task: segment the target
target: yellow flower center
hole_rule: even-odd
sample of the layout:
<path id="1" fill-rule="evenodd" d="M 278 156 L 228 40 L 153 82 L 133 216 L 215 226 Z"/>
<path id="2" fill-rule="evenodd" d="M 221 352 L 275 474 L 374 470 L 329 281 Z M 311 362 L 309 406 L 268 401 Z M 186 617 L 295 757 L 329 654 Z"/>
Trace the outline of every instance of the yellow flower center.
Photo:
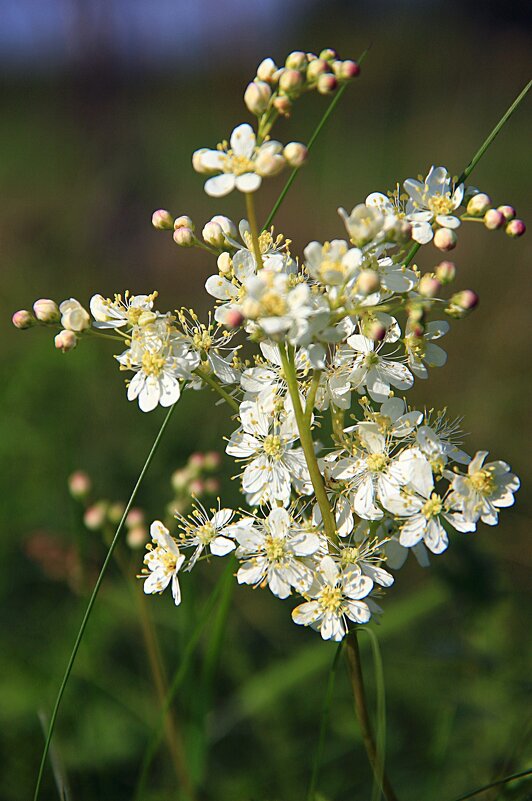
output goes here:
<path id="1" fill-rule="evenodd" d="M 428 208 L 432 211 L 434 215 L 447 215 L 454 211 L 454 205 L 449 192 L 442 195 L 438 193 L 430 197 L 427 202 Z"/>
<path id="2" fill-rule="evenodd" d="M 263 448 L 265 453 L 276 460 L 278 460 L 281 458 L 283 450 L 282 442 L 280 437 L 276 435 L 269 435 L 264 439 Z"/>
<path id="3" fill-rule="evenodd" d="M 192 339 L 194 346 L 199 350 L 208 351 L 212 345 L 212 338 L 206 330 L 201 330 L 195 332 Z"/>
<path id="4" fill-rule="evenodd" d="M 163 551 L 161 548 L 161 552 L 158 556 L 160 561 L 164 567 L 167 572 L 173 572 L 175 569 L 177 561 L 177 556 L 169 551 Z"/>
<path id="5" fill-rule="evenodd" d="M 264 548 L 266 556 L 270 562 L 281 562 L 285 554 L 285 543 L 283 539 L 268 534 L 265 538 Z"/>
<path id="6" fill-rule="evenodd" d="M 275 316 L 282 316 L 286 311 L 287 306 L 285 298 L 277 292 L 273 290 L 268 290 L 262 295 L 260 303 L 261 303 L 261 308 L 264 315 Z"/>
<path id="7" fill-rule="evenodd" d="M 423 505 L 422 510 L 422 514 L 428 519 L 435 517 L 441 513 L 443 506 L 441 498 L 435 493 L 433 493 L 428 501 Z"/>
<path id="8" fill-rule="evenodd" d="M 356 563 L 359 557 L 359 549 L 353 546 L 342 549 L 341 558 L 341 563 L 343 567 L 351 564 Z"/>
<path id="9" fill-rule="evenodd" d="M 146 375 L 150 375 L 159 376 L 163 370 L 165 363 L 164 357 L 147 352 L 145 352 L 142 357 L 142 369 Z"/>
<path id="10" fill-rule="evenodd" d="M 495 488 L 495 484 L 491 469 L 486 468 L 485 467 L 484 469 L 477 471 L 470 476 L 469 480 L 474 489 L 481 494 L 486 496 L 492 494 Z"/>
<path id="11" fill-rule="evenodd" d="M 369 351 L 366 355 L 364 359 L 364 365 L 370 368 L 378 364 L 380 360 L 378 354 L 373 351 Z"/>
<path id="12" fill-rule="evenodd" d="M 238 176 L 246 173 L 255 171 L 253 161 L 244 156 L 236 155 L 230 150 L 222 161 L 222 168 L 224 173 L 229 173 Z"/>
<path id="13" fill-rule="evenodd" d="M 199 540 L 202 544 L 207 545 L 216 535 L 216 530 L 212 523 L 208 522 L 201 526 L 196 530 L 196 534 Z"/>
<path id="14" fill-rule="evenodd" d="M 368 469 L 372 472 L 378 472 L 382 471 L 385 467 L 387 463 L 387 458 L 385 454 L 381 453 L 372 453 L 367 458 L 367 463 Z"/>
<path id="15" fill-rule="evenodd" d="M 318 599 L 320 605 L 324 611 L 335 612 L 340 608 L 342 601 L 342 592 L 340 588 L 327 585 L 321 590 Z"/>

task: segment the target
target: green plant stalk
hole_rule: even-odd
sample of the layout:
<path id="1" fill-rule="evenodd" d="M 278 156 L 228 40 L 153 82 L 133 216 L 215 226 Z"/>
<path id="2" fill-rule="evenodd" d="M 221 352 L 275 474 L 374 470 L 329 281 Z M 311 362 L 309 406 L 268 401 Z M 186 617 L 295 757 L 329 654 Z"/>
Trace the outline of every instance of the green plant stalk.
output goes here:
<path id="1" fill-rule="evenodd" d="M 398 801 L 397 797 L 385 772 L 381 754 L 378 753 L 373 734 L 367 704 L 356 628 L 347 635 L 347 643 L 346 643 L 350 677 L 351 681 L 357 718 L 359 723 L 366 752 L 376 780 L 382 788 L 383 795 L 386 801 Z"/>
<path id="2" fill-rule="evenodd" d="M 257 220 L 255 210 L 254 193 L 249 192 L 245 193 L 246 201 L 246 212 L 251 234 L 253 249 L 258 270 L 263 269 L 263 263 L 259 239 Z"/>
<path id="3" fill-rule="evenodd" d="M 97 596 L 115 549 L 117 545 L 128 514 L 132 506 L 145 475 L 152 461 L 175 407 L 175 403 L 169 409 L 163 421 L 128 501 L 114 535 L 88 603 L 71 653 L 65 671 L 53 708 L 40 764 L 33 799 L 37 801 L 41 787 L 45 766 L 60 705 L 67 684 L 87 625 Z"/>
<path id="4" fill-rule="evenodd" d="M 310 424 L 301 406 L 297 377 L 294 362 L 294 350 L 292 346 L 288 345 L 286 350 L 283 344 L 279 344 L 279 351 L 283 369 L 293 407 L 300 440 L 302 446 L 313 487 L 320 510 L 326 535 L 333 542 L 337 541 L 336 524 L 335 519 L 330 506 L 322 476 L 316 458 Z"/>
<path id="5" fill-rule="evenodd" d="M 315 755 L 313 762 L 311 777 L 307 794 L 307 801 L 315 801 L 315 794 L 321 765 L 323 756 L 323 752 L 331 705 L 336 675 L 336 671 L 339 659 L 343 646 L 342 640 L 338 646 L 329 671 L 327 686 L 324 698 L 320 723 L 319 737 Z"/>
<path id="6" fill-rule="evenodd" d="M 211 387 L 215 391 L 231 406 L 235 412 L 239 412 L 239 404 L 221 385 L 216 379 L 200 370 L 195 370 L 195 374 L 199 376 L 204 383 Z"/>
<path id="7" fill-rule="evenodd" d="M 505 784 L 527 776 L 532 775 L 532 768 L 527 769 L 527 770 L 509 775 L 503 778 L 482 786 L 473 791 L 459 797 L 454 801 L 464 801 L 471 798 L 492 788 L 503 785 Z"/>
<path id="8" fill-rule="evenodd" d="M 370 627 L 363 626 L 359 629 L 368 635 L 370 639 L 373 657 L 375 676 L 376 696 L 377 700 L 376 705 L 376 735 L 375 739 L 376 747 L 377 762 L 379 769 L 373 785 L 372 801 L 380 801 L 383 783 L 385 759 L 386 741 L 386 712 L 385 689 L 384 675 L 381 655 L 380 651 L 379 642 L 375 633 Z"/>
<path id="9" fill-rule="evenodd" d="M 306 400 L 305 410 L 304 411 L 305 417 L 309 425 L 310 425 L 312 417 L 316 395 L 318 390 L 321 377 L 321 370 L 314 370 L 312 379 Z"/>

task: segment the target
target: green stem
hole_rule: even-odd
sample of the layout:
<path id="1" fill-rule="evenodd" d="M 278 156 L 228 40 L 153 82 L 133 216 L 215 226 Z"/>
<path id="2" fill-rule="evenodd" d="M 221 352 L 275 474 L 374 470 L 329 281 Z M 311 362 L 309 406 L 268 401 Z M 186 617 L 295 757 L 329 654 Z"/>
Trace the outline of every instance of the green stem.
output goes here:
<path id="1" fill-rule="evenodd" d="M 347 638 L 347 656 L 356 712 L 359 723 L 366 752 L 376 780 L 381 785 L 383 794 L 386 801 L 398 801 L 397 797 L 384 770 L 382 755 L 378 753 L 373 734 L 366 700 L 361 661 L 356 629 L 352 629 Z"/>
<path id="2" fill-rule="evenodd" d="M 128 514 L 133 504 L 141 484 L 154 456 L 175 407 L 175 405 L 170 407 L 165 417 L 150 451 L 127 503 L 104 561 L 84 614 L 55 702 L 49 725 L 41 760 L 34 793 L 34 801 L 37 801 L 41 787 L 44 771 L 57 716 L 63 695 L 67 684 L 87 625 L 98 593 L 114 551 L 117 545 Z"/>
<path id="3" fill-rule="evenodd" d="M 306 149 L 310 151 L 327 121 L 336 107 L 347 88 L 348 84 L 344 84 L 337 92 L 331 101 L 310 138 Z M 270 213 L 267 219 L 263 225 L 262 230 L 267 230 L 271 225 L 284 199 L 301 168 L 296 166 L 292 171 Z M 363 62 L 368 52 L 367 48 L 361 55 L 358 61 L 359 66 Z"/>
<path id="4" fill-rule="evenodd" d="M 253 249 L 257 266 L 257 270 L 263 269 L 263 263 L 258 234 L 258 228 L 255 210 L 254 193 L 249 192 L 245 193 L 246 201 L 246 206 L 247 216 L 251 234 Z"/>
<path id="5" fill-rule="evenodd" d="M 318 743 L 313 763 L 311 778 L 307 795 L 307 801 L 315 801 L 315 793 L 320 769 L 322 761 L 325 739 L 333 693 L 337 666 L 343 645 L 343 641 L 341 641 L 338 646 L 329 671 L 328 681 L 323 704 L 320 725 Z"/>
<path id="6" fill-rule="evenodd" d="M 485 791 L 490 789 L 530 775 L 532 775 L 532 768 L 527 769 L 527 770 L 509 775 L 501 779 L 494 781 L 466 794 L 459 797 L 454 801 L 465 801 Z"/>
<path id="7" fill-rule="evenodd" d="M 329 502 L 322 477 L 315 454 L 314 444 L 310 427 L 310 422 L 306 417 L 301 406 L 297 377 L 294 362 L 294 354 L 293 347 L 289 345 L 285 348 L 284 344 L 279 344 L 279 351 L 283 369 L 293 407 L 300 440 L 316 497 L 321 513 L 325 532 L 330 541 L 337 542 L 336 523 Z"/>
<path id="8" fill-rule="evenodd" d="M 310 425 L 312 417 L 316 396 L 319 387 L 321 376 L 321 370 L 315 370 L 312 379 L 309 390 L 307 395 L 304 413 L 306 421 Z"/>
<path id="9" fill-rule="evenodd" d="M 221 385 L 216 379 L 211 376 L 204 373 L 200 370 L 195 370 L 195 374 L 199 376 L 203 382 L 208 385 L 215 391 L 237 412 L 239 411 L 239 404 Z"/>

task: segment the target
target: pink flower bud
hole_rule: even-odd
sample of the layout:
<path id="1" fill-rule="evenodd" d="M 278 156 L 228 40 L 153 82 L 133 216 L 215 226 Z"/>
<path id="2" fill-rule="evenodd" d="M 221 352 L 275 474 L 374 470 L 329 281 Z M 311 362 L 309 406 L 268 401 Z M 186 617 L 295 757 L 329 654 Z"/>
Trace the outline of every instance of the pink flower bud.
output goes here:
<path id="1" fill-rule="evenodd" d="M 485 227 L 489 230 L 496 230 L 502 227 L 505 223 L 505 218 L 503 214 L 496 209 L 492 209 L 487 210 L 484 216 L 483 220 Z"/>
<path id="2" fill-rule="evenodd" d="M 274 106 L 281 116 L 289 116 L 292 108 L 292 103 L 287 96 L 277 96 L 273 101 Z"/>
<path id="3" fill-rule="evenodd" d="M 354 61 L 350 60 L 345 61 L 341 62 L 340 76 L 339 77 L 343 80 L 350 80 L 356 77 L 360 74 L 360 67 L 358 63 Z"/>
<path id="4" fill-rule="evenodd" d="M 508 205 L 501 205 L 497 207 L 498 211 L 502 213 L 506 221 L 509 221 L 515 218 L 516 214 L 515 210 L 512 206 Z"/>
<path id="5" fill-rule="evenodd" d="M 356 284 L 357 290 L 362 294 L 366 296 L 375 292 L 379 289 L 380 283 L 378 273 L 374 270 L 366 269 L 361 271 L 357 279 Z"/>
<path id="6" fill-rule="evenodd" d="M 372 340 L 377 341 L 381 341 L 385 338 L 387 330 L 385 326 L 377 320 L 373 320 L 366 326 L 364 326 L 364 334 Z"/>
<path id="7" fill-rule="evenodd" d="M 295 142 L 291 142 L 284 147 L 283 154 L 285 159 L 289 166 L 296 168 L 301 167 L 306 161 L 308 157 L 308 150 L 306 146 L 301 143 Z"/>
<path id="8" fill-rule="evenodd" d="M 197 470 L 201 470 L 204 466 L 205 457 L 203 453 L 199 452 L 195 452 L 189 457 L 188 461 L 188 465 L 193 468 Z"/>
<path id="9" fill-rule="evenodd" d="M 173 227 L 173 217 L 168 210 L 160 209 L 154 212 L 152 216 L 152 223 L 153 227 L 159 230 L 171 230 Z"/>
<path id="10" fill-rule="evenodd" d="M 190 477 L 187 469 L 180 469 L 173 472 L 171 479 L 171 483 L 172 487 L 175 492 L 179 492 L 183 490 L 187 487 Z"/>
<path id="11" fill-rule="evenodd" d="M 223 215 L 215 215 L 211 221 L 219 224 L 221 227 L 225 235 L 235 239 L 238 233 L 237 228 L 234 222 L 229 218 Z"/>
<path id="12" fill-rule="evenodd" d="M 308 82 L 313 82 L 317 80 L 321 75 L 326 74 L 330 74 L 330 66 L 326 60 L 319 58 L 310 62 L 307 67 L 306 74 Z"/>
<path id="13" fill-rule="evenodd" d="M 189 228 L 193 233 L 195 229 L 195 226 L 191 218 L 187 215 L 181 215 L 175 219 L 173 223 L 173 227 L 175 230 L 179 228 Z"/>
<path id="14" fill-rule="evenodd" d="M 189 491 L 191 495 L 198 497 L 202 495 L 205 491 L 204 482 L 198 479 L 195 479 L 190 482 L 189 487 Z"/>
<path id="15" fill-rule="evenodd" d="M 206 478 L 204 485 L 206 494 L 215 495 L 219 492 L 220 488 L 220 482 L 215 478 Z"/>
<path id="16" fill-rule="evenodd" d="M 55 348 L 62 351 L 64 353 L 68 352 L 72 350 L 76 347 L 77 343 L 77 338 L 74 332 L 70 330 L 63 330 L 55 336 L 54 340 Z"/>
<path id="17" fill-rule="evenodd" d="M 334 49 L 330 48 L 324 48 L 320 53 L 318 58 L 323 59 L 327 61 L 336 59 L 337 57 L 337 53 Z"/>
<path id="18" fill-rule="evenodd" d="M 236 328 L 240 326 L 243 322 L 244 318 L 241 312 L 235 309 L 231 309 L 233 310 L 229 310 L 225 316 L 225 320 L 224 321 L 227 326 L 231 328 Z"/>
<path id="19" fill-rule="evenodd" d="M 95 531 L 103 528 L 106 521 L 107 513 L 107 504 L 103 501 L 101 501 L 89 507 L 86 511 L 83 518 L 84 525 L 90 530 Z"/>
<path id="20" fill-rule="evenodd" d="M 221 455 L 216 451 L 208 451 L 205 456 L 204 466 L 206 470 L 215 470 L 220 466 L 221 462 Z"/>
<path id="21" fill-rule="evenodd" d="M 148 532 L 145 526 L 135 526 L 129 529 L 126 536 L 126 541 L 128 546 L 133 549 L 141 548 L 148 540 Z"/>
<path id="22" fill-rule="evenodd" d="M 173 239 L 176 244 L 181 247 L 193 247 L 195 239 L 193 231 L 189 228 L 185 227 L 180 227 L 175 229 L 173 235 Z"/>
<path id="23" fill-rule="evenodd" d="M 442 288 L 440 281 L 433 275 L 428 273 L 423 275 L 419 282 L 418 291 L 423 297 L 432 298 L 436 297 Z"/>
<path id="24" fill-rule="evenodd" d="M 257 69 L 257 78 L 262 81 L 268 82 L 268 83 L 272 82 L 274 74 L 276 73 L 278 68 L 274 61 L 270 58 L 265 58 L 259 65 Z"/>
<path id="25" fill-rule="evenodd" d="M 127 527 L 131 528 L 142 525 L 144 522 L 144 513 L 142 509 L 138 508 L 132 508 L 128 513 L 127 517 L 125 522 Z"/>
<path id="26" fill-rule="evenodd" d="M 35 316 L 39 322 L 46 323 L 46 324 L 58 322 L 60 318 L 58 305 L 52 300 L 43 298 L 36 301 L 33 305 L 33 309 Z"/>
<path id="27" fill-rule="evenodd" d="M 204 227 L 202 231 L 202 237 L 206 243 L 220 249 L 226 242 L 225 236 L 222 227 L 217 222 L 209 221 Z"/>
<path id="28" fill-rule="evenodd" d="M 446 228 L 439 228 L 434 235 L 434 245 L 439 249 L 443 251 L 451 251 L 456 245 L 457 241 L 457 237 L 453 230 Z"/>
<path id="29" fill-rule="evenodd" d="M 83 500 L 89 495 L 92 485 L 90 478 L 86 472 L 79 470 L 71 474 L 68 479 L 68 485 L 71 496 L 77 500 Z"/>
<path id="30" fill-rule="evenodd" d="M 455 277 L 456 273 L 456 268 L 454 263 L 450 261 L 444 260 L 437 266 L 435 270 L 435 274 L 438 280 L 444 285 L 449 283 L 453 281 Z"/>
<path id="31" fill-rule="evenodd" d="M 479 299 L 478 295 L 473 290 L 462 290 L 451 297 L 451 304 L 465 311 L 470 311 L 478 305 Z"/>
<path id="32" fill-rule="evenodd" d="M 259 116 L 265 112 L 271 99 L 271 90 L 269 84 L 264 81 L 254 81 L 249 84 L 244 94 L 244 101 L 246 106 L 251 113 Z"/>
<path id="33" fill-rule="evenodd" d="M 323 74 L 318 78 L 317 85 L 317 89 L 319 93 L 324 95 L 329 94 L 336 90 L 338 83 L 336 77 L 332 74 Z"/>
<path id="34" fill-rule="evenodd" d="M 290 69 L 285 69 L 282 73 L 279 80 L 279 88 L 285 93 L 289 95 L 297 94 L 301 88 L 303 83 L 303 76 L 298 70 Z"/>
<path id="35" fill-rule="evenodd" d="M 486 193 L 477 193 L 471 197 L 467 205 L 467 213 L 472 216 L 483 216 L 487 210 L 491 207 L 491 199 Z"/>
<path id="36" fill-rule="evenodd" d="M 32 314 L 26 310 L 19 310 L 12 315 L 12 322 L 15 327 L 21 330 L 27 329 L 35 325 L 36 321 Z"/>
<path id="37" fill-rule="evenodd" d="M 299 51 L 294 51 L 287 56 L 285 63 L 285 67 L 288 69 L 299 70 L 303 70 L 307 63 L 307 57 L 305 52 Z"/>
<path id="38" fill-rule="evenodd" d="M 515 218 L 508 223 L 506 227 L 505 231 L 507 235 L 513 238 L 522 236 L 526 230 L 526 226 L 523 220 Z"/>

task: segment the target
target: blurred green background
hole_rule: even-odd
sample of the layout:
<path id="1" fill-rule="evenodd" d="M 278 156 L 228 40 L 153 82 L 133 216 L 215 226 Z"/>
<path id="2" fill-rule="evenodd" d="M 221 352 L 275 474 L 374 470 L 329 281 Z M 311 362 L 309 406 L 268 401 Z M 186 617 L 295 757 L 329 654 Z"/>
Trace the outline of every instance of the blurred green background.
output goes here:
<path id="1" fill-rule="evenodd" d="M 41 4 L 7 0 L 0 10 L 1 97 L 0 156 L 2 306 L 2 544 L 0 654 L 0 798 L 10 801 L 30 799 L 43 743 L 39 712 L 48 715 L 105 548 L 99 535 L 83 529 L 81 508 L 68 495 L 67 476 L 78 467 L 92 474 L 95 498 L 126 499 L 163 417 L 162 409 L 145 416 L 127 401 L 110 342 L 82 342 L 71 355 L 57 355 L 49 331 L 14 331 L 9 315 L 40 297 L 88 299 L 95 292 L 159 290 L 161 310 L 191 304 L 199 311 L 207 308 L 202 286 L 214 267 L 207 255 L 179 249 L 149 225 L 151 212 L 160 206 L 193 217 L 199 227 L 215 213 L 243 216 L 241 198 L 208 199 L 189 161 L 194 148 L 213 145 L 249 116 L 240 97 L 258 62 L 269 54 L 281 63 L 290 50 L 334 47 L 347 59 L 372 46 L 361 76 L 345 94 L 275 222 L 299 253 L 307 241 L 345 235 L 336 211 L 440 163 L 457 175 L 530 76 L 531 28 L 526 3 L 462 2 L 210 2 Z M 501 526 L 454 539 L 453 547 L 427 572 L 411 560 L 384 601 L 385 615 L 380 631 L 388 705 L 387 762 L 401 801 L 448 801 L 492 779 L 530 767 L 530 604 L 529 393 L 528 325 L 531 242 L 468 225 L 453 256 L 458 268 L 457 286 L 478 290 L 481 306 L 447 336 L 448 365 L 414 387 L 410 401 L 463 415 L 469 452 L 481 447 L 508 461 L 524 481 L 515 508 L 503 513 Z M 224 588 L 185 673 L 174 708 L 198 799 L 213 801 L 297 801 L 306 797 L 327 675 L 336 647 L 291 624 L 289 608 L 267 592 Z M 114 565 L 102 588 L 61 709 L 54 743 L 74 801 L 132 799 L 146 742 L 157 723 L 158 707 L 130 587 Z M 185 394 L 137 500 L 150 519 L 160 516 L 171 497 L 169 477 L 194 451 L 220 449 L 233 424 L 208 394 Z M 355 721 L 345 665 L 339 665 L 319 787 L 327 801 L 367 801 L 372 781 Z M 498 203 L 512 203 L 529 223 L 531 102 L 527 101 L 505 128 L 471 178 Z M 207 564 L 183 580 L 184 604 L 176 611 L 170 595 L 148 599 L 169 675 L 179 668 L 220 566 Z M 328 101 L 314 95 L 297 102 L 293 119 L 277 126 L 280 140 L 307 140 Z M 153 763 L 144 799 L 182 799 L 164 742 Z M 238 505 L 232 460 L 223 457 L 222 502 Z M 526 780 L 478 798 L 531 799 Z M 270 180 L 259 198 L 260 215 L 265 217 L 283 183 Z M 42 799 L 59 798 L 51 770 L 47 769 Z M 139 570 L 143 553 L 124 550 L 131 576 Z M 364 650 L 369 693 L 375 692 L 369 648 Z M 430 269 L 439 253 L 428 248 L 419 263 Z"/>

